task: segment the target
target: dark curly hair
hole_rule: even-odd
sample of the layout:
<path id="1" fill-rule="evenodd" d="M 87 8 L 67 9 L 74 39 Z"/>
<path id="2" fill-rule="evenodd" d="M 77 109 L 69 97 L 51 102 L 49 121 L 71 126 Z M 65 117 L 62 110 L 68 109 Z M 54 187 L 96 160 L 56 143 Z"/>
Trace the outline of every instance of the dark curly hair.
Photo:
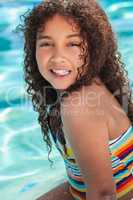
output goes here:
<path id="1" fill-rule="evenodd" d="M 127 76 L 127 72 L 124 64 L 121 60 L 121 55 L 118 49 L 116 39 L 106 14 L 95 0 L 46 0 L 27 12 L 23 16 L 23 22 L 19 26 L 20 30 L 23 31 L 25 39 L 24 50 L 24 70 L 25 80 L 28 86 L 27 89 L 28 94 L 31 95 L 34 109 L 39 115 L 38 120 L 43 134 L 43 138 L 47 145 L 48 151 L 48 158 L 49 160 L 49 155 L 52 149 L 52 142 L 50 137 L 53 136 L 53 140 L 57 135 L 64 148 L 66 152 L 65 141 L 62 129 L 62 123 L 60 113 L 60 101 L 71 92 L 78 90 L 84 85 L 90 85 L 95 77 L 99 77 L 104 84 L 111 93 L 114 94 L 119 103 L 125 110 L 133 125 L 133 105 L 130 85 Z M 42 77 L 38 69 L 36 58 L 36 42 L 37 32 L 43 28 L 49 19 L 53 17 L 55 14 L 59 14 L 67 19 L 65 20 L 73 19 L 76 24 L 80 27 L 80 34 L 84 44 L 85 40 L 89 45 L 85 52 L 83 44 L 82 46 L 83 54 L 80 55 L 84 57 L 84 67 L 86 73 L 83 74 L 83 67 L 82 71 L 78 71 L 78 76 L 75 82 L 70 86 L 63 93 L 53 88 L 51 84 Z M 123 105 L 123 97 L 126 98 L 126 109 Z"/>

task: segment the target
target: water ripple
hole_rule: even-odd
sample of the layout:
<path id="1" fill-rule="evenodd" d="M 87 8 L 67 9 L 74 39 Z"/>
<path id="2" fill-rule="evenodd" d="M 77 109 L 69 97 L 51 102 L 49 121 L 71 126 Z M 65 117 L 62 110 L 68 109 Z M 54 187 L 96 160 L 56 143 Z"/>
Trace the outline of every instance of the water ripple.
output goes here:
<path id="1" fill-rule="evenodd" d="M 4 181 L 8 180 L 12 179 L 11 180 L 25 177 L 31 176 L 36 174 L 40 171 L 38 168 L 37 170 L 33 170 L 31 173 L 31 171 L 16 175 L 10 176 L 12 175 L 8 176 L 4 175 L 0 175 L 0 181 Z"/>
<path id="2" fill-rule="evenodd" d="M 119 2 L 113 4 L 108 7 L 107 11 L 113 13 L 113 12 L 117 12 L 119 15 L 119 13 L 121 10 L 126 8 L 128 13 L 129 9 L 131 9 L 132 8 L 133 10 L 133 2 L 128 2 L 124 1 L 126 2 L 121 2 L 117 3 Z"/>

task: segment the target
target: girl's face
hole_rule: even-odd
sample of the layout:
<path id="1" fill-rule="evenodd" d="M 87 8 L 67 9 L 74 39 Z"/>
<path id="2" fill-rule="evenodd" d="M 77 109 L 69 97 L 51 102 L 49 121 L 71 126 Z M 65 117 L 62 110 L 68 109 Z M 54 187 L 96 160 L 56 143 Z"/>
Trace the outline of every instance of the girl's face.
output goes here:
<path id="1" fill-rule="evenodd" d="M 45 25 L 45 29 L 41 32 L 38 32 L 37 36 L 36 47 L 36 58 L 39 70 L 41 74 L 54 88 L 63 90 L 64 89 L 68 88 L 70 85 L 74 83 L 78 73 L 77 68 L 82 67 L 80 66 L 84 63 L 83 62 L 80 57 L 80 47 L 82 39 L 79 35 L 80 31 L 79 28 L 74 30 L 72 26 L 65 19 L 65 18 L 57 14 L 51 19 L 49 19 Z"/>

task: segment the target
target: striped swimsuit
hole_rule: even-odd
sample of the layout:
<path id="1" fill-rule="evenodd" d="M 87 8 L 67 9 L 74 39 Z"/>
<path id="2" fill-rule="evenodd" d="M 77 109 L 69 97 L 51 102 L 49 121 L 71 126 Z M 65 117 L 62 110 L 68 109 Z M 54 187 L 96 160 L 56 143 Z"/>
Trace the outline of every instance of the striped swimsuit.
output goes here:
<path id="1" fill-rule="evenodd" d="M 116 139 L 112 140 L 109 141 L 109 149 L 112 166 L 113 177 L 116 185 L 116 190 L 117 198 L 119 198 L 123 196 L 130 191 L 133 190 L 133 126 L 130 126 L 127 131 L 123 133 L 118 137 Z M 69 143 L 67 139 L 65 138 L 66 141 L 67 153 L 64 153 L 62 144 L 59 142 L 58 137 L 55 141 L 54 139 L 57 148 L 60 152 L 62 156 L 64 161 L 68 179 L 69 187 L 69 189 L 71 193 L 75 200 L 85 200 L 86 188 L 82 175 L 76 163 L 75 158 Z"/>

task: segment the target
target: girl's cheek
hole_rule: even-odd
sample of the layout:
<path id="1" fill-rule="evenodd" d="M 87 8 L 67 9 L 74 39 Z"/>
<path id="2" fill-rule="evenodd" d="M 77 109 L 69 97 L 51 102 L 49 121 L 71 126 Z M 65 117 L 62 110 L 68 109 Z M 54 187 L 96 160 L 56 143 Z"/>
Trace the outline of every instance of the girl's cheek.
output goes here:
<path id="1" fill-rule="evenodd" d="M 71 52 L 70 56 L 72 60 L 75 60 L 75 62 L 81 62 L 81 60 L 80 53 L 78 52 Z"/>
<path id="2" fill-rule="evenodd" d="M 73 58 L 78 59 L 80 58 L 80 52 L 77 48 L 77 51 L 76 49 L 72 51 L 71 49 L 70 54 Z"/>
<path id="3" fill-rule="evenodd" d="M 50 57 L 51 53 L 47 51 L 42 50 L 38 50 L 36 53 L 36 57 L 38 60 L 42 60 L 42 62 L 44 58 L 47 59 Z"/>

